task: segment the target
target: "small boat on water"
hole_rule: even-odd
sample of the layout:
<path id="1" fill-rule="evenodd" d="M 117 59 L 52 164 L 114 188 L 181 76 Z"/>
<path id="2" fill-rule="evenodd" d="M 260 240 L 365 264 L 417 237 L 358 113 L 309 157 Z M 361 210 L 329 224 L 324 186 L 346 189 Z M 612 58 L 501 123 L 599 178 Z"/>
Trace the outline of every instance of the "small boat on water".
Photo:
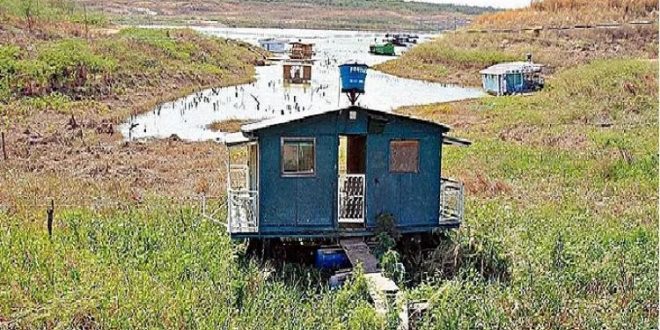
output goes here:
<path id="1" fill-rule="evenodd" d="M 370 47 L 369 51 L 371 54 L 378 55 L 395 56 L 395 49 L 394 45 L 390 42 L 385 42 L 387 43 L 379 44 L 374 44 L 370 45 Z"/>
<path id="2" fill-rule="evenodd" d="M 396 46 L 405 47 L 412 45 L 412 44 L 416 44 L 419 38 L 417 35 L 404 33 L 400 34 L 393 34 L 387 33 L 385 37 L 384 41 L 389 42 Z"/>

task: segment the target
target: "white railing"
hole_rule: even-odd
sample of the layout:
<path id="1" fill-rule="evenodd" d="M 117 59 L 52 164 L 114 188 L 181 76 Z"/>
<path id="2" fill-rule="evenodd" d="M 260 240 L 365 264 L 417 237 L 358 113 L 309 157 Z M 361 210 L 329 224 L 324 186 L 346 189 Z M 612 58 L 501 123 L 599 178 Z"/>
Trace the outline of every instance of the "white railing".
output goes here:
<path id="1" fill-rule="evenodd" d="M 338 222 L 343 223 L 364 223 L 365 215 L 365 174 L 345 174 L 339 176 L 338 185 Z"/>
<path id="2" fill-rule="evenodd" d="M 441 224 L 450 223 L 450 224 L 461 223 L 463 219 L 464 211 L 464 191 L 463 184 L 460 182 L 452 179 L 442 178 L 440 188 L 440 203 L 439 220 Z"/>
<path id="3" fill-rule="evenodd" d="M 227 196 L 228 213 L 227 214 L 227 228 L 229 233 L 250 233 L 258 231 L 258 191 L 242 190 L 229 190 Z"/>
<path id="4" fill-rule="evenodd" d="M 258 191 L 249 189 L 250 185 L 249 168 L 245 165 L 230 165 L 229 170 L 227 197 L 227 229 L 229 233 L 252 233 L 258 231 L 258 220 L 259 200 Z"/>

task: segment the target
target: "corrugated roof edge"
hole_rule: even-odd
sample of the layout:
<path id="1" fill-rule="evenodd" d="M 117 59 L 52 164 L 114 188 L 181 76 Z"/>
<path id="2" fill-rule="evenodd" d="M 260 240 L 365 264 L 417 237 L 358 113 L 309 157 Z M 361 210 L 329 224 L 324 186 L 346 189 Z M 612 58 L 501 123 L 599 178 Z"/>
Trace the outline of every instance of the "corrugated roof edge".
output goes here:
<path id="1" fill-rule="evenodd" d="M 263 120 L 258 122 L 248 124 L 241 126 L 241 132 L 252 132 L 266 128 L 316 116 L 344 110 L 354 110 L 370 112 L 406 119 L 420 122 L 440 127 L 447 131 L 452 130 L 449 125 L 415 117 L 396 113 L 364 108 L 357 106 L 349 106 L 351 107 L 320 111 L 301 113 L 293 114 L 295 115 L 277 117 Z"/>
<path id="2" fill-rule="evenodd" d="M 496 75 L 509 73 L 515 71 L 530 71 L 541 70 L 545 65 L 531 62 L 524 62 L 520 61 L 518 62 L 510 62 L 498 63 L 480 71 L 480 74 L 492 74 Z"/>

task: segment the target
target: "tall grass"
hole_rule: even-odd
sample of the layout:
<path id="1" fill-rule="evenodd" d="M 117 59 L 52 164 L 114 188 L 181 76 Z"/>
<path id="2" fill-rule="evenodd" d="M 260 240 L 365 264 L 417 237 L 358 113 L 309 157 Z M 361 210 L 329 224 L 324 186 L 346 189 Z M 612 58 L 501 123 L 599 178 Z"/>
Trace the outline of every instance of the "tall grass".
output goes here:
<path id="1" fill-rule="evenodd" d="M 53 23 L 66 21 L 94 26 L 104 26 L 109 23 L 106 16 L 94 11 L 87 11 L 85 7 L 78 2 L 70 0 L 47 0 L 43 1 L 33 0 L 0 0 L 0 14 L 8 15 L 26 20 L 32 18 Z"/>
<path id="2" fill-rule="evenodd" d="M 474 20 L 475 26 L 486 28 L 519 28 L 539 26 L 572 26 L 576 24 L 591 24 L 616 22 L 623 23 L 639 20 L 646 20 L 657 21 L 658 2 L 650 0 L 598 0 L 594 1 L 582 0 L 539 0 L 532 2 L 530 7 L 481 15 Z"/>
<path id="3" fill-rule="evenodd" d="M 97 214 L 84 209 L 75 209 L 58 212 L 53 236 L 51 240 L 42 226 L 14 216 L 0 214 L 0 320 L 4 326 L 26 328 L 59 327 L 102 328 L 174 328 L 291 329 L 367 329 L 382 328 L 383 321 L 368 304 L 365 279 L 358 273 L 354 280 L 340 290 L 332 291 L 320 284 L 315 272 L 303 269 L 275 274 L 242 255 L 242 247 L 229 240 L 222 227 L 202 219 L 192 209 L 153 202 L 148 208 Z"/>
<path id="4" fill-rule="evenodd" d="M 658 315 L 657 194 L 658 177 L 657 62 L 638 60 L 609 60 L 563 71 L 550 80 L 547 90 L 530 97 L 488 98 L 457 106 L 437 105 L 425 106 L 422 110 L 425 117 L 445 121 L 449 118 L 457 122 L 476 111 L 477 119 L 458 128 L 454 134 L 466 137 L 475 142 L 470 148 L 445 149 L 445 174 L 463 179 L 468 188 L 467 224 L 459 231 L 469 237 L 495 242 L 510 262 L 508 281 L 487 281 L 470 271 L 459 273 L 455 279 L 446 282 L 431 276 L 426 284 L 413 289 L 410 295 L 432 301 L 432 310 L 421 323 L 423 328 L 443 327 L 469 329 L 479 326 L 486 328 L 621 328 L 642 329 L 655 327 Z M 508 189 L 486 190 L 478 179 L 500 184 Z M 613 126 L 602 127 L 598 124 L 604 120 Z M 411 108 L 404 111 L 414 114 L 418 110 Z"/>

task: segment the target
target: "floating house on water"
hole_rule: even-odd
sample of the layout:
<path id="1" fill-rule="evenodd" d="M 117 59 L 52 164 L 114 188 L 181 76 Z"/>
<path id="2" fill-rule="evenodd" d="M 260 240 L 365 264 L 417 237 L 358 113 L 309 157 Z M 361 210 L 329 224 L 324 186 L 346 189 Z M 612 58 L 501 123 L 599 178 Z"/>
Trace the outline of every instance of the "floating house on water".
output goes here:
<path id="1" fill-rule="evenodd" d="M 228 135 L 224 143 L 229 147 L 230 161 L 228 167 L 228 208 L 227 217 L 228 231 L 233 238 L 289 238 L 336 239 L 374 236 L 377 225 L 377 220 L 382 213 L 394 217 L 396 229 L 405 234 L 429 233 L 436 229 L 454 228 L 460 225 L 463 217 L 463 185 L 459 182 L 442 176 L 442 152 L 445 145 L 467 146 L 470 142 L 449 136 L 450 128 L 446 125 L 393 113 L 353 106 L 344 108 L 282 116 L 244 125 L 239 132 Z M 364 84 L 367 71 L 366 65 L 354 63 L 341 66 L 342 91 L 353 95 L 351 101 L 354 105 L 358 95 L 364 92 Z M 242 164 L 232 164 L 231 156 L 237 148 L 243 148 L 247 161 Z"/>
<path id="2" fill-rule="evenodd" d="M 391 34 L 389 33 L 385 35 L 385 41 L 389 42 L 395 45 L 396 46 L 406 47 L 410 45 L 416 44 L 419 38 L 417 35 L 407 34 L 406 33 L 400 34 Z"/>
<path id="3" fill-rule="evenodd" d="M 284 53 L 288 50 L 287 49 L 288 40 L 283 39 L 269 38 L 265 38 L 267 39 L 262 39 L 258 40 L 259 45 L 266 50 L 271 52 L 274 53 Z"/>
<path id="4" fill-rule="evenodd" d="M 288 61 L 282 64 L 283 70 L 283 82 L 290 84 L 305 84 L 310 82 L 312 73 L 312 66 L 311 62 L 307 61 Z"/>
<path id="5" fill-rule="evenodd" d="M 314 54 L 313 48 L 314 44 L 312 43 L 304 43 L 300 41 L 290 43 L 291 47 L 289 57 L 292 59 L 311 59 Z"/>
<path id="6" fill-rule="evenodd" d="M 482 77 L 482 84 L 485 91 L 496 96 L 537 91 L 543 88 L 544 82 L 542 74 L 543 65 L 532 63 L 530 57 L 528 62 L 513 62 L 496 64 L 479 72 Z"/>

